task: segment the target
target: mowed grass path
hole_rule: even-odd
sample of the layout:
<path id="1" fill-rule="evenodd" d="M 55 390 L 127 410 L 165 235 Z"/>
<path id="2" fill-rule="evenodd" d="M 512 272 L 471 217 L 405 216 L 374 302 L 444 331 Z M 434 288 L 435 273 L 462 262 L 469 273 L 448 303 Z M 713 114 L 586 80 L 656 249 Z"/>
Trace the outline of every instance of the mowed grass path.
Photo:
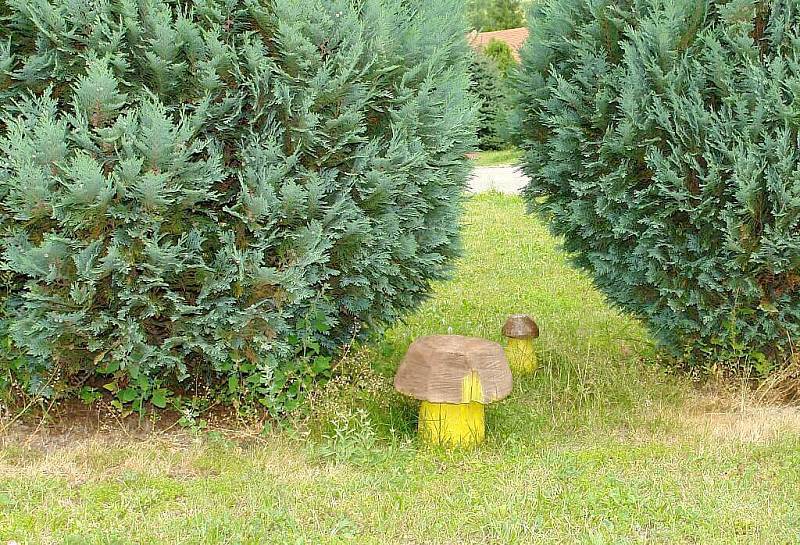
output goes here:
<path id="1" fill-rule="evenodd" d="M 513 165 L 518 163 L 522 156 L 522 152 L 517 149 L 507 149 L 509 150 L 489 151 L 483 151 L 476 153 L 473 160 L 476 166 L 480 167 L 501 166 Z"/>
<path id="2" fill-rule="evenodd" d="M 435 295 L 419 312 L 353 357 L 348 371 L 314 396 L 310 408 L 286 429 L 260 436 L 245 430 L 197 435 L 172 431 L 134 440 L 113 432 L 70 437 L 46 448 L 7 443 L 0 453 L 0 543 L 147 544 L 340 544 L 693 543 L 800 544 L 800 443 L 795 412 L 788 408 L 730 408 L 725 401 L 700 396 L 686 380 L 671 376 L 658 366 L 647 335 L 636 322 L 610 309 L 585 277 L 569 268 L 541 223 L 525 214 L 520 199 L 486 194 L 468 202 L 465 231 L 466 252 L 453 281 L 437 286 Z M 536 317 L 543 333 L 537 345 L 542 366 L 536 375 L 517 381 L 511 397 L 489 408 L 487 443 L 473 452 L 446 452 L 419 445 L 414 434 L 415 404 L 391 391 L 392 371 L 412 339 L 420 335 L 451 332 L 497 339 L 506 314 L 527 311 Z"/>

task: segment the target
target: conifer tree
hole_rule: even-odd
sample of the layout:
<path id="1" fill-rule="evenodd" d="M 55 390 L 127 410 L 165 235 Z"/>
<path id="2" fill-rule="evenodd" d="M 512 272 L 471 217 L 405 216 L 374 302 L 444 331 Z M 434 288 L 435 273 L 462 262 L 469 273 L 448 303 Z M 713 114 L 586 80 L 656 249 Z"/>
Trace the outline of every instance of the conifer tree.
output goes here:
<path id="1" fill-rule="evenodd" d="M 474 108 L 468 93 L 466 28 L 458 0 L 268 0 L 205 0 L 187 3 L 170 0 L 0 0 L 0 186 L 4 268 L 22 279 L 9 304 L 11 337 L 36 367 L 49 370 L 66 392 L 73 383 L 104 384 L 123 402 L 166 404 L 165 395 L 187 381 L 258 400 L 275 411 L 290 407 L 304 380 L 327 369 L 341 346 L 401 317 L 428 295 L 431 282 L 445 277 L 459 248 L 457 238 L 461 194 L 469 168 L 464 156 L 472 147 Z"/>
<path id="2" fill-rule="evenodd" d="M 546 218 L 578 265 L 589 272 L 610 300 L 645 320 L 656 337 L 676 355 L 699 365 L 721 362 L 765 371 L 788 360 L 800 335 L 800 186 L 798 182 L 800 105 L 800 10 L 794 0 L 606 0 L 541 0 L 530 13 L 531 36 L 522 54 L 523 68 L 519 79 L 521 135 L 526 150 L 525 169 L 532 179 L 526 193 L 529 204 Z"/>
<path id="3" fill-rule="evenodd" d="M 479 104 L 478 123 L 478 138 L 480 148 L 486 150 L 495 150 L 503 148 L 504 144 L 501 134 L 500 126 L 503 118 L 501 109 L 507 105 L 506 98 L 504 93 L 505 87 L 505 82 L 494 62 L 483 54 L 476 52 L 469 67 L 473 85 L 472 89 L 476 96 Z"/>
<path id="4" fill-rule="evenodd" d="M 493 61 L 499 71 L 500 75 L 504 78 L 508 76 L 509 72 L 516 64 L 511 47 L 504 41 L 493 38 L 486 45 L 483 50 L 484 55 Z"/>

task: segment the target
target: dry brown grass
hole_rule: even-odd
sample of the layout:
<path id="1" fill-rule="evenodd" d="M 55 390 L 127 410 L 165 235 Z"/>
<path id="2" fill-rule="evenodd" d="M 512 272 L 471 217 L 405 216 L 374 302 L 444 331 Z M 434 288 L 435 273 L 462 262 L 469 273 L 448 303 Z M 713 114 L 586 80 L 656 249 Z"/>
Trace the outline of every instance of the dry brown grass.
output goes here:
<path id="1" fill-rule="evenodd" d="M 681 409 L 683 415 L 682 422 L 687 430 L 708 435 L 718 440 L 752 443 L 765 443 L 785 434 L 793 434 L 800 435 L 800 407 L 790 403 L 779 403 L 764 396 L 764 392 L 761 388 L 753 389 L 743 383 L 734 383 L 708 385 L 688 398 Z"/>
<path id="2" fill-rule="evenodd" d="M 756 391 L 756 396 L 760 402 L 776 403 L 800 403 L 800 360 L 796 355 L 791 364 L 779 371 L 773 373 L 759 385 Z"/>

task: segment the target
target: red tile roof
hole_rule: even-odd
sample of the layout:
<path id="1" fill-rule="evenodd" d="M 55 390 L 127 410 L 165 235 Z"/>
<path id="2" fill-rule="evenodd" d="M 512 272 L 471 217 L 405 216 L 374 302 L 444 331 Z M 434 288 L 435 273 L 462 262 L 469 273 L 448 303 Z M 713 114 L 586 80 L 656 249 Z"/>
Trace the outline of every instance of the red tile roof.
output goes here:
<path id="1" fill-rule="evenodd" d="M 493 38 L 505 42 L 509 45 L 516 60 L 519 61 L 519 50 L 528 37 L 528 28 L 519 28 L 497 31 L 478 33 L 473 33 L 468 37 L 473 48 L 477 49 L 481 49 L 487 45 Z"/>

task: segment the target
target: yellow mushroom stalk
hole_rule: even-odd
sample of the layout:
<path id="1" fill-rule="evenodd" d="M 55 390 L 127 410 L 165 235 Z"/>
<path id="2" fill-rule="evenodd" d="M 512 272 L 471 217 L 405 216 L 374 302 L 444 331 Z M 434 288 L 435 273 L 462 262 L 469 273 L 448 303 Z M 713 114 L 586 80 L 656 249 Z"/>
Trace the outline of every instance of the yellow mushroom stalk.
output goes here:
<path id="1" fill-rule="evenodd" d="M 517 314 L 509 317 L 503 326 L 502 333 L 508 340 L 506 353 L 512 372 L 518 374 L 529 374 L 534 372 L 538 366 L 538 363 L 533 342 L 539 335 L 538 326 L 530 316 L 522 314 Z"/>
<path id="2" fill-rule="evenodd" d="M 398 391 L 422 401 L 419 416 L 419 432 L 423 441 L 442 446 L 468 448 L 482 443 L 485 438 L 485 405 L 503 398 L 510 392 L 512 384 L 511 372 L 501 346 L 496 343 L 482 339 L 452 335 L 422 337 L 412 343 L 395 377 L 395 386 Z"/>
<path id="3" fill-rule="evenodd" d="M 462 402 L 457 404 L 422 401 L 419 413 L 419 428 L 420 434 L 425 441 L 433 444 L 463 446 L 472 446 L 482 443 L 485 438 L 485 410 L 483 402 L 482 388 L 477 373 L 473 372 L 464 379 L 462 394 Z"/>

